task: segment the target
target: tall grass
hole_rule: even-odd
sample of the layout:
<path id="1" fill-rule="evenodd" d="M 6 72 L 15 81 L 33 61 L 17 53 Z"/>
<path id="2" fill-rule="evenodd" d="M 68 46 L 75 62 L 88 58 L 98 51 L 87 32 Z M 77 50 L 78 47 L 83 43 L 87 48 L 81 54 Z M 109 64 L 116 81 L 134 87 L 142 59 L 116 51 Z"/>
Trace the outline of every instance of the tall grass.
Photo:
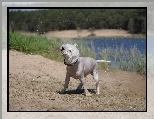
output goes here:
<path id="1" fill-rule="evenodd" d="M 91 42 L 90 46 L 91 45 L 89 48 L 85 40 L 64 40 L 56 38 L 47 38 L 43 36 L 32 36 L 24 35 L 20 33 L 17 32 L 13 33 L 10 32 L 9 35 L 9 48 L 29 54 L 38 54 L 53 60 L 60 61 L 62 62 L 63 61 L 63 57 L 61 55 L 59 50 L 60 46 L 64 43 L 76 43 L 78 44 L 78 48 L 80 52 L 80 56 L 87 57 L 91 57 L 95 59 L 96 59 L 97 56 L 96 53 L 94 46 Z M 109 63 L 99 63 L 101 68 L 106 69 L 110 67 L 111 68 L 118 69 L 126 71 L 135 71 L 141 73 L 141 74 L 146 73 L 146 56 L 139 51 L 135 46 L 129 50 L 129 51 L 125 49 L 123 45 L 122 44 L 120 48 L 117 47 L 115 48 L 114 49 L 109 47 L 107 48 L 102 50 L 100 54 L 99 54 L 101 59 L 106 60 L 110 60 L 113 62 Z"/>
<path id="2" fill-rule="evenodd" d="M 101 54 L 101 57 L 106 60 L 111 60 L 112 62 L 112 68 L 119 69 L 125 71 L 133 71 L 131 72 L 135 71 L 140 73 L 141 74 L 147 73 L 146 72 L 146 55 L 141 53 L 136 47 L 135 44 L 130 50 L 126 50 L 122 44 L 120 48 L 116 47 L 115 49 L 111 48 L 109 48 L 109 47 L 103 50 Z"/>
<path id="3" fill-rule="evenodd" d="M 59 61 L 62 61 L 63 59 L 61 55 L 60 54 L 59 49 L 62 43 L 63 42 L 59 39 L 48 39 L 42 36 L 32 36 L 24 35 L 22 34 L 17 32 L 13 33 L 10 32 L 9 35 L 9 49 L 13 49 L 19 51 L 29 54 L 36 54 L 41 55 L 48 58 Z"/>

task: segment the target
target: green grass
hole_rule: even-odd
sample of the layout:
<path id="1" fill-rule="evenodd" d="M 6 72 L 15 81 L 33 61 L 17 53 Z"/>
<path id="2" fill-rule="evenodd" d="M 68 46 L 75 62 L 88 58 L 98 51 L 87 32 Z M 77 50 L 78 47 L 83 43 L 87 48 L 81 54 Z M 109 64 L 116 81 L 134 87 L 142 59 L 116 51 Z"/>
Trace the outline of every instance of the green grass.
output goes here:
<path id="1" fill-rule="evenodd" d="M 58 61 L 62 61 L 63 59 L 59 51 L 60 45 L 61 47 L 62 41 L 59 39 L 48 39 L 42 36 L 33 36 L 23 35 L 20 33 L 17 32 L 13 33 L 9 33 L 9 48 L 12 49 L 23 52 L 29 54 L 36 54 L 41 55 L 48 58 Z"/>

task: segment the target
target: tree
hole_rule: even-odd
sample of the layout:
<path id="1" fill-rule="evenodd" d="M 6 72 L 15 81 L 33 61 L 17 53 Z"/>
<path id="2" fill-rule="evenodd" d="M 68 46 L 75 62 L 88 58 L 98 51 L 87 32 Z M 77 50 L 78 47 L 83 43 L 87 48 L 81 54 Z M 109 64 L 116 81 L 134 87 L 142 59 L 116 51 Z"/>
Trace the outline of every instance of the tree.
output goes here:
<path id="1" fill-rule="evenodd" d="M 142 24 L 142 33 L 146 33 L 146 18 L 144 18 Z"/>
<path id="2" fill-rule="evenodd" d="M 11 21 L 9 27 L 12 33 L 13 32 L 14 32 L 16 28 L 15 29 L 16 26 L 14 21 Z"/>
<path id="3" fill-rule="evenodd" d="M 69 30 L 76 29 L 79 37 L 80 30 L 77 28 L 80 27 L 80 29 L 88 29 L 92 28 L 99 29 L 123 29 L 127 30 L 131 33 L 146 33 L 146 9 L 48 9 L 50 10 L 46 10 L 26 11 L 10 11 L 9 14 L 9 25 L 12 30 L 28 30 L 32 32 L 36 32 L 38 30 L 41 32 L 45 32 L 53 30 Z M 92 32 L 91 35 L 95 35 Z"/>
<path id="4" fill-rule="evenodd" d="M 24 21 L 22 27 L 21 25 L 21 30 L 24 31 L 28 31 L 28 26 Z"/>
<path id="5" fill-rule="evenodd" d="M 130 18 L 128 24 L 128 31 L 133 34 L 134 34 L 134 19 L 132 18 Z"/>

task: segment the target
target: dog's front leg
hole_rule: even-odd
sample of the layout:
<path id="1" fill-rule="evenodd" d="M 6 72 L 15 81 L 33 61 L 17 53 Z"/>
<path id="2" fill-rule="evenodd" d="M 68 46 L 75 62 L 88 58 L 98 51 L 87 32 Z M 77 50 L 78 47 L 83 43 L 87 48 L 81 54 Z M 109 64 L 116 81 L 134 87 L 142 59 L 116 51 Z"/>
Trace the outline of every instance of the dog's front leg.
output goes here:
<path id="1" fill-rule="evenodd" d="M 68 88 L 69 80 L 70 82 L 70 77 L 67 71 L 65 79 L 64 89 L 60 92 L 63 94 L 66 92 L 66 88 Z"/>

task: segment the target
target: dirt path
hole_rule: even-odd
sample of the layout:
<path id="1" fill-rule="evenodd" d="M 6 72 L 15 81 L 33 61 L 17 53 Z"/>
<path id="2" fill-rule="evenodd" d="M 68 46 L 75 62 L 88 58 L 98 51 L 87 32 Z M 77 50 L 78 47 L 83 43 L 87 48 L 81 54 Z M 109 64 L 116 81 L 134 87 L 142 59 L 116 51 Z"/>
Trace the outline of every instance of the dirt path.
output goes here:
<path id="1" fill-rule="evenodd" d="M 119 71 L 114 71 L 108 70 L 110 71 L 99 70 L 100 80 L 100 91 L 101 93 L 98 97 L 95 93 L 95 85 L 91 75 L 87 76 L 87 85 L 89 90 L 92 94 L 92 97 L 87 97 L 82 94 L 82 91 L 77 93 L 75 90 L 80 81 L 72 78 L 71 79 L 69 84 L 69 88 L 66 94 L 59 94 L 59 92 L 63 87 L 66 69 L 65 71 L 65 65 L 62 63 L 50 60 L 41 56 L 35 55 L 26 55 L 20 52 L 14 51 L 9 51 L 10 56 L 9 67 L 9 110 L 12 111 L 146 111 L 146 78 L 138 74 L 134 73 Z"/>

